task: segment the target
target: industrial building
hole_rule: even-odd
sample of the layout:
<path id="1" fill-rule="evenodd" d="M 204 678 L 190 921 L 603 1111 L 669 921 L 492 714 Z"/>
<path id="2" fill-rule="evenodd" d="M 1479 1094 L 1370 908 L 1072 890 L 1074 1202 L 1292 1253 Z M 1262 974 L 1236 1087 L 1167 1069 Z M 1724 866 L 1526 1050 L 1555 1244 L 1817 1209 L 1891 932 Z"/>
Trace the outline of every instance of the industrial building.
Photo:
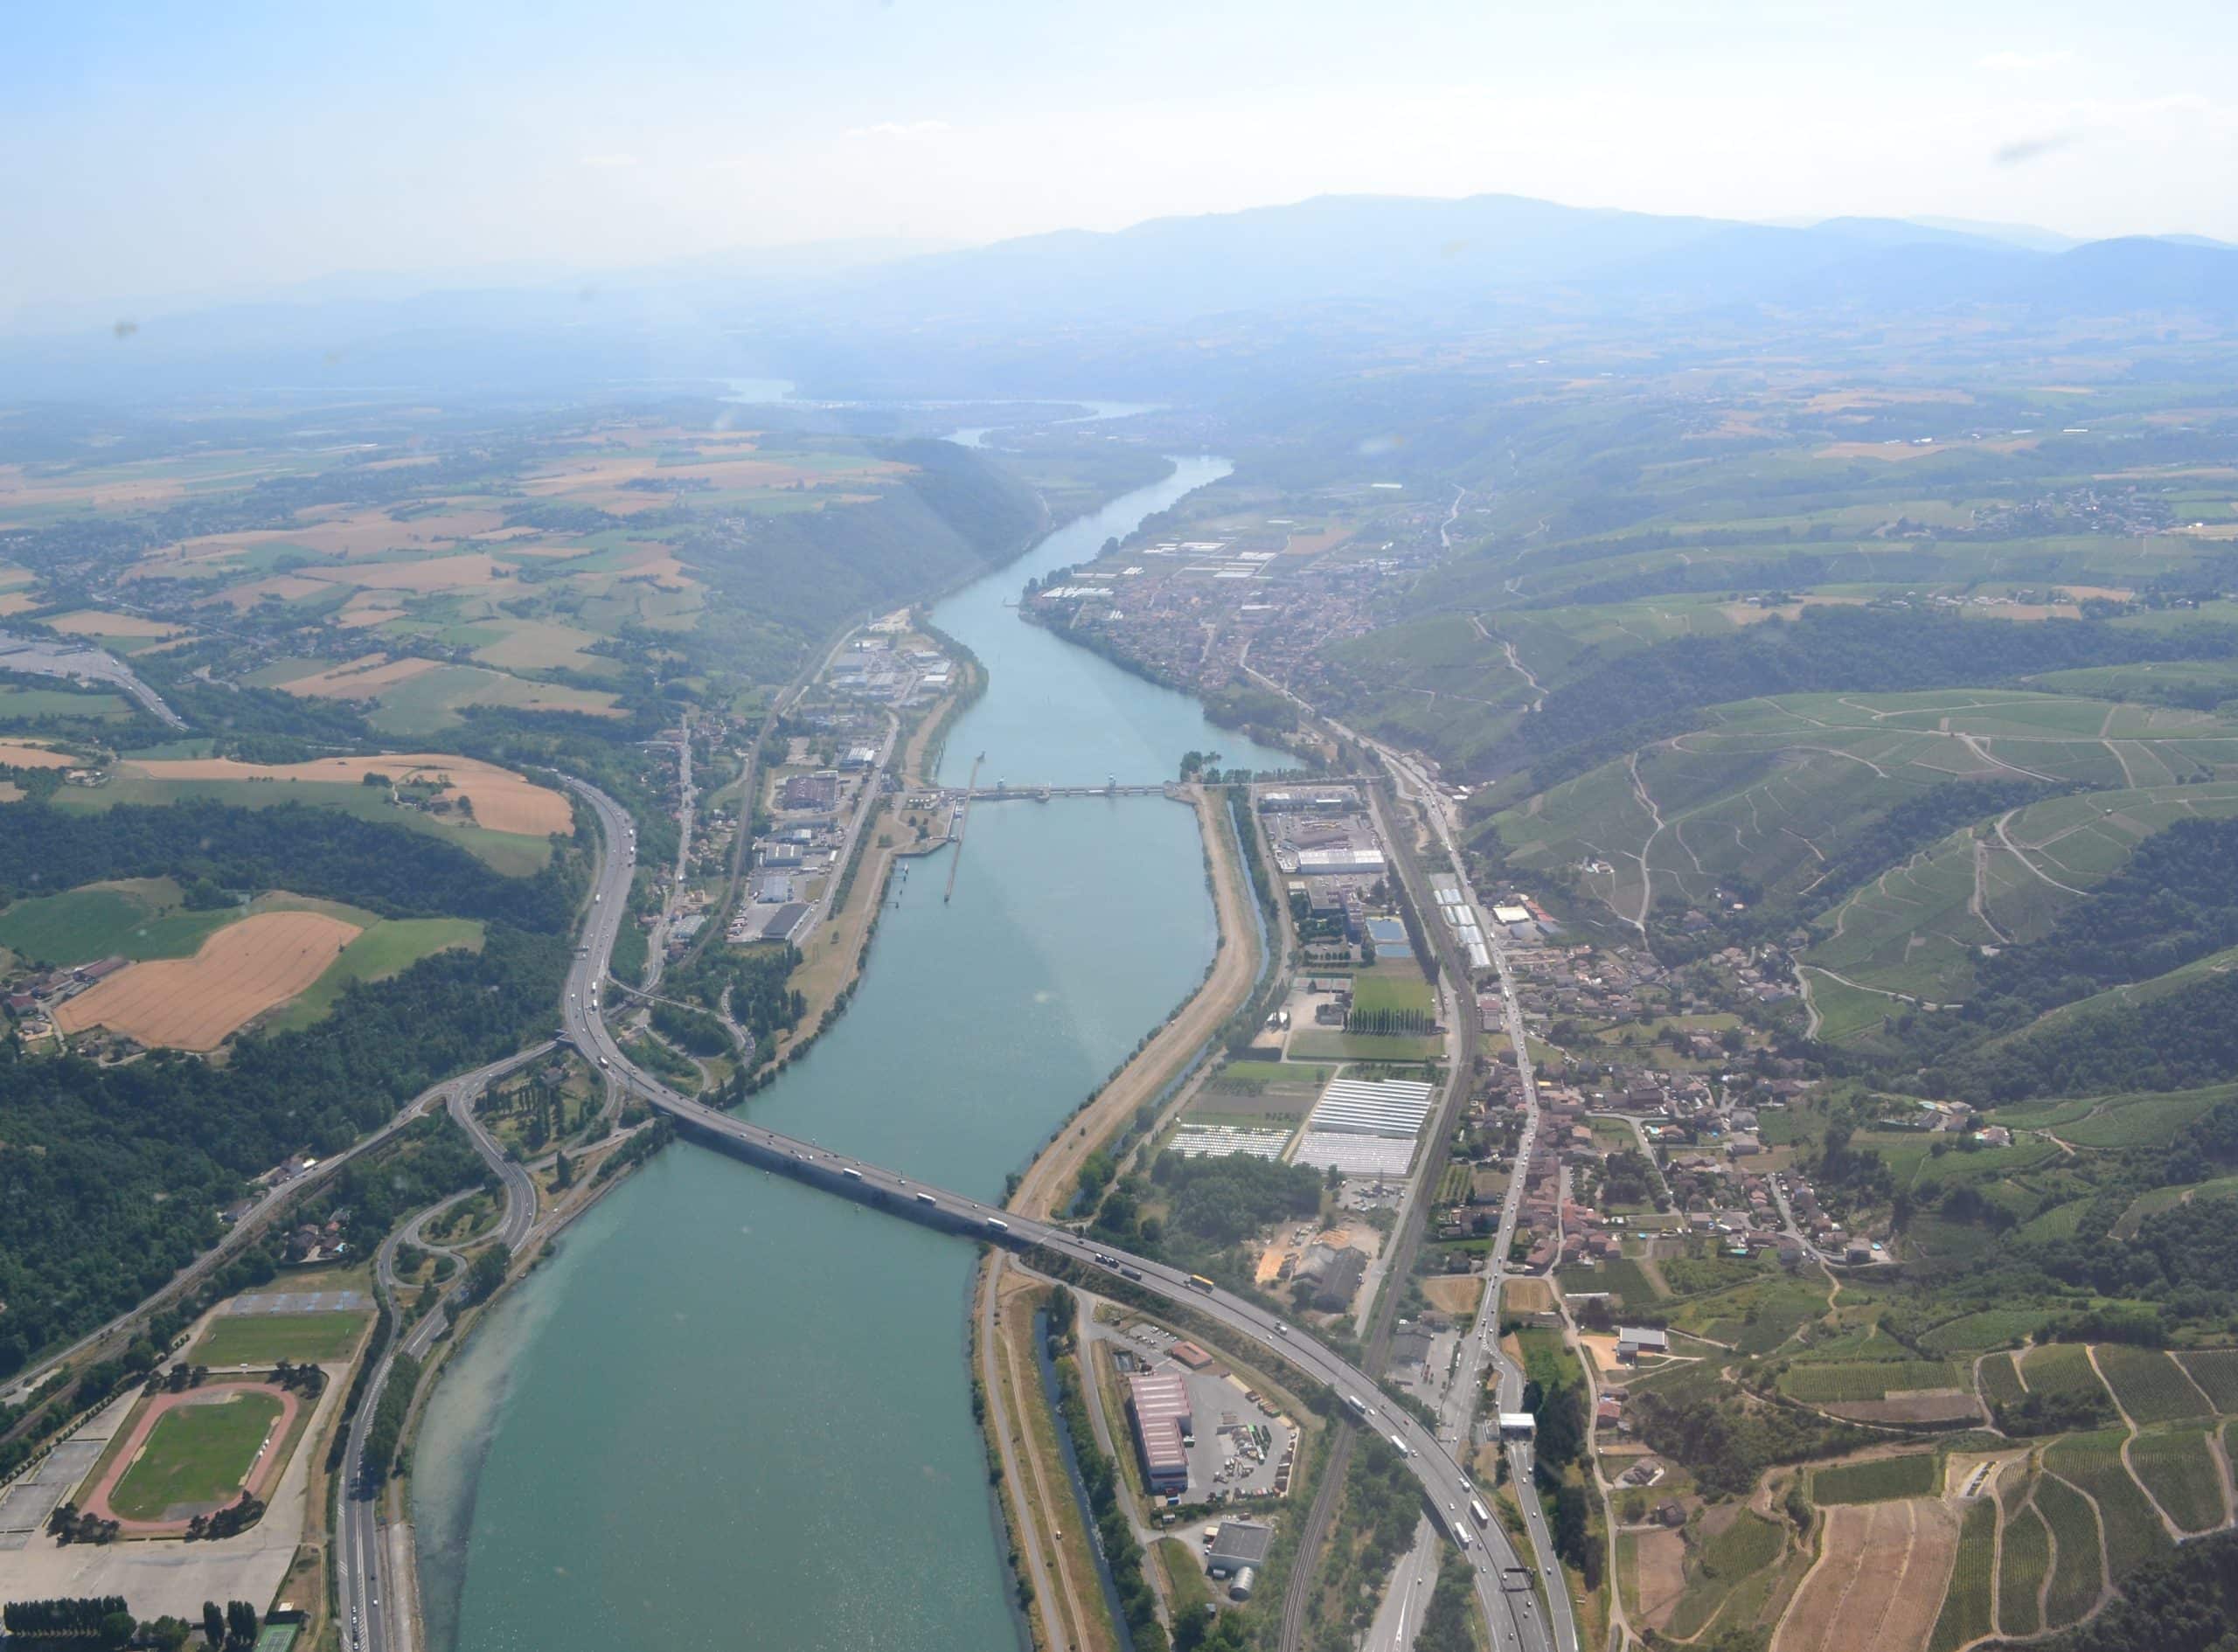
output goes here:
<path id="1" fill-rule="evenodd" d="M 1667 1355 L 1669 1351 L 1668 1334 L 1661 1329 L 1620 1327 L 1618 1332 L 1617 1356 L 1620 1361 L 1633 1362 L 1642 1354 Z"/>
<path id="2" fill-rule="evenodd" d="M 1221 1522 L 1206 1553 L 1206 1570 L 1214 1578 L 1235 1576 L 1248 1569 L 1263 1566 L 1271 1548 L 1275 1528 L 1265 1523 L 1233 1519 Z"/>
<path id="3" fill-rule="evenodd" d="M 1191 1401 L 1182 1376 L 1170 1371 L 1134 1375 L 1129 1378 L 1129 1411 L 1147 1488 L 1155 1495 L 1178 1495 L 1187 1490 L 1188 1462 L 1185 1447 L 1193 1432 Z"/>

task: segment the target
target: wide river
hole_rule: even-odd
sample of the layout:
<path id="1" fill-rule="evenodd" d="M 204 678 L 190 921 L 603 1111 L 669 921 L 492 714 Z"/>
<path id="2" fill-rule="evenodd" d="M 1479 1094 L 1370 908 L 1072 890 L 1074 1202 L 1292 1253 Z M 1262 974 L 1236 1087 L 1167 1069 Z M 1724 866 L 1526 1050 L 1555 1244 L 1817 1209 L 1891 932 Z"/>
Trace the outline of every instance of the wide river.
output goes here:
<path id="1" fill-rule="evenodd" d="M 1009 1652 L 1019 1641 L 978 1432 L 970 1417 L 965 1336 L 973 1247 L 680 1143 L 657 1157 L 567 1232 L 553 1260 L 495 1309 L 434 1392 L 415 1459 L 413 1501 L 432 1652 L 769 1649 L 775 1652 Z M 1192 812 L 1154 797 L 1008 802 L 974 810 L 953 904 L 941 902 L 947 854 L 915 862 L 893 885 L 863 981 L 840 1024 L 750 1107 L 760 1121 L 983 1198 L 1200 979 L 1218 935 Z M 1230 764 L 1281 767 L 1289 759 L 1206 724 L 1195 701 L 1147 684 L 1021 620 L 1009 607 L 1027 578 L 1076 562 L 1229 467 L 1205 457 L 1048 537 L 1026 555 L 936 606 L 935 622 L 972 649 L 990 673 L 989 691 L 951 732 L 942 774 L 957 782 L 983 750 L 983 779 L 1028 782 L 1155 781 L 1172 775 L 1183 751 L 1220 749 Z"/>

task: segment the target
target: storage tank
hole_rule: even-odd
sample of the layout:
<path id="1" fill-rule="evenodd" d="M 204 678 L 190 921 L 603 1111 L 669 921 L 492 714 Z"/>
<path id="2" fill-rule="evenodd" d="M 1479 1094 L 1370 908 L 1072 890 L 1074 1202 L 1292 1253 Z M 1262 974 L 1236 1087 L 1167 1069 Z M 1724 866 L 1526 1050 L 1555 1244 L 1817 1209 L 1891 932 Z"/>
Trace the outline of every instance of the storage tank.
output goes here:
<path id="1" fill-rule="evenodd" d="M 1231 1599 L 1239 1602 L 1248 1600 L 1251 1597 L 1255 1582 L 1255 1567 L 1246 1565 L 1238 1570 L 1228 1586 Z"/>

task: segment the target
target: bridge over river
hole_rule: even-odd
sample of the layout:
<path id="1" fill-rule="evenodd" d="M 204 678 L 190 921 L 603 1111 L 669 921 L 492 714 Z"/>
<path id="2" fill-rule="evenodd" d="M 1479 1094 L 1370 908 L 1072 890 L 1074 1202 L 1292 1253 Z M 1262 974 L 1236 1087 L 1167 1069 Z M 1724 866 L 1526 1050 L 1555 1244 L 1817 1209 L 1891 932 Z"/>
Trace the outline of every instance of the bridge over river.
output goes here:
<path id="1" fill-rule="evenodd" d="M 601 860 L 584 944 L 571 968 L 562 1030 L 576 1047 L 638 1098 L 672 1118 L 680 1135 L 775 1173 L 941 1231 L 1046 1255 L 1182 1303 L 1255 1343 L 1303 1376 L 1344 1397 L 1343 1413 L 1385 1434 L 1403 1454 L 1435 1517 L 1470 1567 L 1495 1648 L 1503 1652 L 1577 1652 L 1574 1645 L 1553 1647 L 1530 1576 L 1497 1520 L 1479 1526 L 1469 1511 L 1481 1494 L 1431 1428 L 1391 1402 L 1370 1378 L 1331 1350 L 1244 1298 L 1194 1284 L 1191 1276 L 1163 1263 L 1101 1246 L 1064 1226 L 1028 1218 L 768 1129 L 670 1090 L 629 1060 L 594 1008 L 594 988 L 603 977 L 625 906 L 631 866 L 610 847 L 627 842 L 628 817 L 610 797 L 584 782 L 567 782 L 596 812 L 608 850 Z"/>

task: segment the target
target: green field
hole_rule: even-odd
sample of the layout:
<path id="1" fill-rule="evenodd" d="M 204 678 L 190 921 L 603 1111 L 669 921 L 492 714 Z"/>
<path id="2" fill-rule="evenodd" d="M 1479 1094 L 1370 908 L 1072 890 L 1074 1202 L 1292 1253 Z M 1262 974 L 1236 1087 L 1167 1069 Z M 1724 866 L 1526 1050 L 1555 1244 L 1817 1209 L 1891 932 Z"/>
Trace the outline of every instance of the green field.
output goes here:
<path id="1" fill-rule="evenodd" d="M 2205 1430 L 2178 1430 L 2139 1435 L 2129 1443 L 2130 1463 L 2137 1478 L 2176 1524 L 2186 1532 L 2202 1532 L 2221 1526 L 2228 1517 L 2220 1476 Z"/>
<path id="2" fill-rule="evenodd" d="M 1998 1583 L 1998 1614 L 2002 1628 L 2007 1634 L 2035 1634 L 2041 1623 L 2038 1596 L 2050 1564 L 2050 1546 L 2047 1525 L 2035 1508 L 2023 1508 L 2007 1519 L 2004 1531 Z"/>
<path id="3" fill-rule="evenodd" d="M 2238 1196 L 2238 1177 L 2227 1177 L 2196 1183 L 2154 1189 L 2133 1200 L 2110 1230 L 2114 1238 L 2126 1240 L 2133 1237 L 2144 1219 L 2186 1204 L 2206 1200 L 2226 1200 Z"/>
<path id="4" fill-rule="evenodd" d="M 1674 1635 L 1695 1635 L 1738 1601 L 1744 1605 L 1756 1592 L 1745 1589 L 1750 1579 L 1775 1563 L 1783 1553 L 1783 1534 L 1779 1525 L 1744 1509 L 1724 1530 L 1703 1540 L 1687 1560 L 1687 1587 L 1671 1619 L 1670 1630 Z"/>
<path id="5" fill-rule="evenodd" d="M 474 920 L 441 918 L 381 920 L 351 941 L 309 989 L 277 1011 L 268 1024 L 271 1031 L 287 1031 L 309 1024 L 325 1016 L 351 984 L 384 979 L 437 952 L 455 948 L 480 951 L 483 926 Z"/>
<path id="6" fill-rule="evenodd" d="M 1288 1053 L 1292 1060 L 1349 1060 L 1418 1064 L 1431 1060 L 1442 1054 L 1442 1041 L 1431 1036 L 1367 1035 L 1352 1034 L 1331 1029 L 1302 1029 L 1292 1035 Z"/>
<path id="7" fill-rule="evenodd" d="M 2009 1405 L 2019 1403 L 2025 1397 L 2012 1354 L 1998 1353 L 1984 1357 L 1978 1365 L 1978 1384 L 1981 1395 L 1985 1401 Z"/>
<path id="8" fill-rule="evenodd" d="M 2048 1474 L 2039 1481 L 2035 1495 L 2038 1510 L 2043 1515 L 2055 1544 L 2051 1586 L 2046 1602 L 2045 1627 L 2060 1628 L 2077 1621 L 2097 1603 L 2103 1579 L 2099 1521 L 2087 1500 L 2068 1484 Z"/>
<path id="9" fill-rule="evenodd" d="M 302 1314 L 222 1314 L 212 1320 L 189 1355 L 191 1362 L 217 1367 L 274 1363 L 281 1359 L 314 1363 L 338 1360 L 349 1354 L 368 1319 L 365 1313 L 348 1311 Z"/>
<path id="10" fill-rule="evenodd" d="M 278 1396 L 248 1392 L 220 1402 L 183 1405 L 165 1413 L 157 1421 L 136 1458 L 116 1485 L 109 1502 L 120 1519 L 162 1520 L 171 1509 L 183 1505 L 198 1509 L 232 1501 L 254 1462 L 257 1452 L 282 1408 Z"/>
<path id="11" fill-rule="evenodd" d="M 2238 1413 L 2238 1350 L 2221 1349 L 2186 1352 L 2178 1357 L 2189 1374 L 2211 1399 L 2219 1413 Z"/>
<path id="12" fill-rule="evenodd" d="M 69 967 L 115 954 L 139 960 L 191 955 L 211 934 L 242 915 L 236 906 L 201 911 L 184 910 L 178 885 L 168 879 L 137 879 L 80 888 L 17 902 L 0 913 L 0 944 L 29 961 Z"/>
<path id="13" fill-rule="evenodd" d="M 2102 1099 L 2089 1117 L 2058 1129 L 2059 1136 L 2078 1147 L 2115 1148 L 2160 1145 L 2171 1141 L 2177 1132 L 2222 1100 L 2238 1095 L 2238 1086 L 2225 1084 L 2182 1092 L 2121 1095 Z"/>
<path id="14" fill-rule="evenodd" d="M 1410 961 L 1403 964 L 1381 965 L 1354 975 L 1352 1009 L 1359 1013 L 1413 1012 L 1434 1018 L 1435 1012 L 1435 993 Z"/>
<path id="15" fill-rule="evenodd" d="M 1590 1267 L 1567 1267 L 1557 1271 L 1556 1278 L 1566 1295 L 1601 1292 L 1611 1293 L 1621 1298 L 1626 1308 L 1644 1308 L 1657 1300 L 1658 1295 L 1638 1263 L 1631 1259 L 1617 1257 Z"/>
<path id="16" fill-rule="evenodd" d="M 2041 1312 L 2024 1309 L 1991 1309 L 1969 1314 L 1933 1328 L 1919 1339 L 1922 1347 L 1937 1353 L 1981 1350 L 2004 1348 L 2026 1339 L 2042 1325 L 2045 1316 Z"/>
<path id="17" fill-rule="evenodd" d="M 128 721 L 135 708 L 121 695 L 104 692 L 77 692 L 66 690 L 23 686 L 14 683 L 0 684 L 0 725 L 49 718 L 74 718 L 111 722 Z"/>
<path id="18" fill-rule="evenodd" d="M 1814 1470 L 1810 1477 L 1811 1499 L 1821 1504 L 1863 1503 L 1935 1495 L 1942 1483 L 1942 1459 L 1938 1454 L 1928 1453 L 1890 1457 Z"/>
<path id="19" fill-rule="evenodd" d="M 2126 1431 L 2110 1430 L 2062 1437 L 2045 1451 L 2046 1466 L 2095 1499 L 2102 1521 L 2109 1573 L 2116 1583 L 2132 1570 L 2166 1553 L 2172 1544 L 2162 1524 L 2120 1456 Z"/>
<path id="20" fill-rule="evenodd" d="M 1945 1599 L 1929 1644 L 1929 1652 L 1956 1652 L 1957 1648 L 1988 1635 L 1991 1628 L 1996 1544 L 1997 1506 L 1991 1499 L 1982 1498 L 1969 1504 L 1963 1515 L 1958 1548 Z"/>
<path id="21" fill-rule="evenodd" d="M 2079 1392 L 2105 1393 L 2104 1386 L 2091 1366 L 2086 1349 L 2080 1343 L 2051 1343 L 2028 1350 L 2020 1368 L 2030 1392 L 2050 1393 Z"/>
<path id="22" fill-rule="evenodd" d="M 2159 1350 L 2118 1344 L 2101 1344 L 2095 1351 L 2099 1368 L 2125 1413 L 2139 1426 L 2207 1416 L 2211 1409 L 2204 1397 L 2168 1354 Z"/>

